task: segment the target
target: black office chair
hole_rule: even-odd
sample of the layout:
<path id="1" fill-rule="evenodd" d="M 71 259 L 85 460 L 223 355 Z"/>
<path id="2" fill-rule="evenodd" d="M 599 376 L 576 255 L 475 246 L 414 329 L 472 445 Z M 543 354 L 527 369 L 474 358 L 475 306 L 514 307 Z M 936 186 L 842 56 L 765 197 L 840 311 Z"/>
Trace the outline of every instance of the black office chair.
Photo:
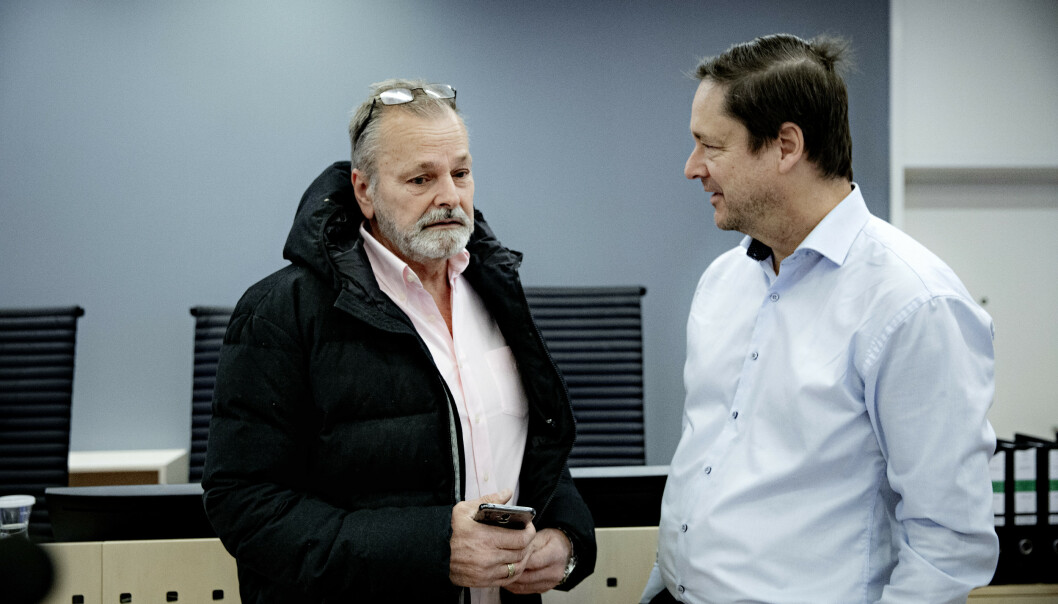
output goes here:
<path id="1" fill-rule="evenodd" d="M 34 541 L 43 542 L 52 541 L 52 531 L 43 495 L 47 487 L 67 487 L 69 482 L 68 457 L 77 321 L 85 312 L 80 306 L 59 308 L 19 309 L 0 309 L 0 495 L 27 494 L 37 498 L 30 517 L 29 536 Z"/>
<path id="2" fill-rule="evenodd" d="M 620 287 L 526 287 L 526 293 L 535 321 L 543 336 L 554 360 L 566 380 L 577 424 L 577 440 L 569 460 L 569 467 L 645 465 L 644 398 L 641 300 L 647 290 L 638 286 Z"/>
<path id="3" fill-rule="evenodd" d="M 217 307 L 202 306 L 190 308 L 190 314 L 195 317 L 194 350 L 194 359 L 189 466 L 189 482 L 201 482 L 205 459 L 209 425 L 212 412 L 212 400 L 216 377 L 219 354 L 228 322 L 233 311 L 232 307 Z"/>
<path id="4" fill-rule="evenodd" d="M 526 287 L 526 293 L 535 321 L 567 383 L 577 423 L 577 440 L 569 461 L 570 467 L 645 465 L 643 364 L 641 299 L 647 290 L 639 286 L 618 287 Z M 232 307 L 194 307 L 190 313 L 196 317 L 190 465 L 190 482 L 201 481 L 219 352 Z"/>

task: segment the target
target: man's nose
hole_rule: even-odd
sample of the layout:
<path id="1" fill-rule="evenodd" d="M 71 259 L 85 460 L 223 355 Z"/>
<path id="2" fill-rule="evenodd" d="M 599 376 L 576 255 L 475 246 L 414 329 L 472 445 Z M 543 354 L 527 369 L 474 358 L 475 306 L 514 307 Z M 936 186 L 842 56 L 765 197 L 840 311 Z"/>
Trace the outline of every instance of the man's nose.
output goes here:
<path id="1" fill-rule="evenodd" d="M 701 161 L 697 147 L 691 154 L 686 161 L 684 174 L 687 179 L 705 179 L 708 175 L 708 171 L 705 165 L 705 162 Z"/>
<path id="2" fill-rule="evenodd" d="M 434 201 L 436 205 L 443 207 L 453 207 L 459 204 L 459 192 L 454 179 L 451 175 L 445 175 L 439 178 L 437 194 Z"/>

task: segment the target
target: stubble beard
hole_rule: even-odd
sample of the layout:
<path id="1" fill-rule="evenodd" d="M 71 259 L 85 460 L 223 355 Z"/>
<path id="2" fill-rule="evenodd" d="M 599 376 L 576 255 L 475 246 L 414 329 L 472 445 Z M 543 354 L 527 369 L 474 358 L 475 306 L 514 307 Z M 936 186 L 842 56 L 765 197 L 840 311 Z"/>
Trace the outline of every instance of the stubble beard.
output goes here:
<path id="1" fill-rule="evenodd" d="M 778 198 L 770 191 L 760 191 L 732 204 L 730 198 L 724 196 L 724 210 L 722 214 L 717 210 L 715 216 L 715 221 L 718 228 L 727 231 L 736 231 L 748 235 L 756 237 L 760 227 L 774 217 L 776 209 L 781 205 Z"/>

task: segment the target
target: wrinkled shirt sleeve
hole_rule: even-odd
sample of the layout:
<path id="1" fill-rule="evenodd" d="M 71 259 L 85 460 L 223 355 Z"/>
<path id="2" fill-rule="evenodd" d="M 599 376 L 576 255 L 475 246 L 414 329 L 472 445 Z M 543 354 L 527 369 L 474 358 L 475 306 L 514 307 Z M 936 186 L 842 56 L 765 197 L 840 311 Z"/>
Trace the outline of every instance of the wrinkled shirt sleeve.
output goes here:
<path id="1" fill-rule="evenodd" d="M 888 481 L 899 499 L 895 509 L 894 544 L 898 548 L 897 563 L 879 602 L 890 604 L 909 602 L 964 603 L 972 587 L 989 583 L 998 559 L 998 542 L 994 529 L 988 465 L 995 448 L 995 435 L 985 416 L 994 396 L 993 324 L 986 313 L 963 297 L 943 296 L 910 303 L 872 343 L 864 366 L 866 406 L 886 461 Z"/>

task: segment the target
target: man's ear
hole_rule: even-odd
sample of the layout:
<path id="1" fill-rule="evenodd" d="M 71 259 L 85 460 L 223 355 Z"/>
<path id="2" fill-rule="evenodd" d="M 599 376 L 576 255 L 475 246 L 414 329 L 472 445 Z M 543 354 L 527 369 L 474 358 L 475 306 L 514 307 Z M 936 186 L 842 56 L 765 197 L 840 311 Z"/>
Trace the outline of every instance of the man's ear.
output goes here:
<path id="1" fill-rule="evenodd" d="M 374 215 L 373 199 L 371 197 L 369 190 L 369 182 L 362 171 L 358 169 L 354 169 L 351 174 L 350 180 L 353 188 L 354 194 L 360 208 L 361 212 L 366 219 L 371 220 Z"/>
<path id="2" fill-rule="evenodd" d="M 780 154 L 780 159 L 779 170 L 783 173 L 789 172 L 805 156 L 805 145 L 803 132 L 797 124 L 790 122 L 785 122 L 780 127 L 778 142 Z"/>

